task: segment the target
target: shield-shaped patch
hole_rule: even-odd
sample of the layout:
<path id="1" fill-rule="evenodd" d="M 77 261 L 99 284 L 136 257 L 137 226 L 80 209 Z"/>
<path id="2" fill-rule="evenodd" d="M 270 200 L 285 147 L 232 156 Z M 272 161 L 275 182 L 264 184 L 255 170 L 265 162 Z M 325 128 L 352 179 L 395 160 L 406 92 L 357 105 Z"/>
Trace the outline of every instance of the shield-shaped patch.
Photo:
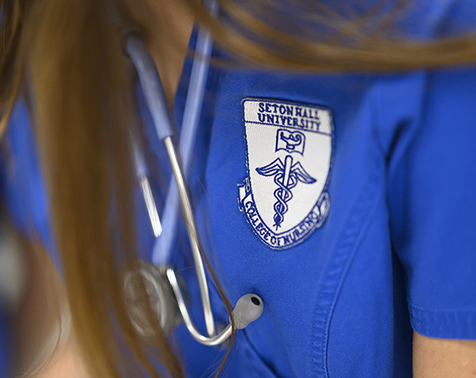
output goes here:
<path id="1" fill-rule="evenodd" d="M 274 100 L 247 98 L 242 101 L 247 155 L 247 167 L 248 175 L 243 184 L 239 186 L 239 198 L 240 208 L 255 233 L 266 245 L 277 250 L 288 248 L 301 242 L 324 223 L 330 208 L 329 196 L 326 191 L 331 171 L 333 148 L 333 129 L 332 114 L 330 110 L 322 107 Z"/>

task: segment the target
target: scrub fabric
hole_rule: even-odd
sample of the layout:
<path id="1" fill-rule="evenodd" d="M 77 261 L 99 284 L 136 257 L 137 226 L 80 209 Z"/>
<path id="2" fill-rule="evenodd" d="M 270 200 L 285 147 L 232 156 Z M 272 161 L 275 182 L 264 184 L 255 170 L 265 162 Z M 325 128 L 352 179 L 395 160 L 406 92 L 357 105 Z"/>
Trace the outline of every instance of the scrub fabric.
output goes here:
<path id="1" fill-rule="evenodd" d="M 211 68 L 208 76 L 205 101 L 189 176 L 197 217 L 210 258 L 232 303 L 246 293 L 257 293 L 264 300 L 264 311 L 260 319 L 238 334 L 223 373 L 229 377 L 411 377 L 412 328 L 421 334 L 432 337 L 476 340 L 476 105 L 476 67 L 462 67 L 456 69 L 424 70 L 403 74 L 380 74 L 298 75 Z M 280 102 L 329 110 L 332 117 L 332 159 L 328 163 L 306 159 L 302 165 L 322 164 L 329 172 L 326 190 L 329 194 L 330 206 L 327 220 L 302 241 L 282 250 L 273 250 L 260 239 L 240 209 L 238 188 L 248 176 L 253 165 L 245 136 L 243 101 L 248 97 L 265 104 Z M 25 105 L 19 101 L 11 120 L 8 137 L 13 163 L 5 175 L 5 201 L 15 222 L 27 234 L 39 233 L 50 249 L 54 250 L 49 232 L 48 209 Z M 475 19 L 474 2 L 448 1 L 429 6 L 414 32 L 425 37 L 459 31 L 464 20 Z M 181 325 L 175 334 L 189 377 L 212 376 L 226 348 L 200 346 Z M 178 125 L 181 121 L 191 63 L 187 60 L 173 109 Z M 192 302 L 192 314 L 200 329 L 204 330 L 196 282 L 193 275 L 185 274 Z M 139 230 L 145 258 L 150 260 L 153 238 L 143 207 Z M 139 92 L 138 98 L 146 134 L 154 153 L 160 150 L 151 132 L 150 118 Z M 212 304 L 218 321 L 227 321 L 223 306 L 212 286 Z M 184 252 L 174 259 L 181 269 L 191 264 Z M 311 209 L 315 201 L 296 194 L 296 201 Z M 277 185 L 267 186 L 272 204 Z M 277 142 L 263 135 L 263 147 Z M 252 187 L 255 195 L 264 188 Z"/>

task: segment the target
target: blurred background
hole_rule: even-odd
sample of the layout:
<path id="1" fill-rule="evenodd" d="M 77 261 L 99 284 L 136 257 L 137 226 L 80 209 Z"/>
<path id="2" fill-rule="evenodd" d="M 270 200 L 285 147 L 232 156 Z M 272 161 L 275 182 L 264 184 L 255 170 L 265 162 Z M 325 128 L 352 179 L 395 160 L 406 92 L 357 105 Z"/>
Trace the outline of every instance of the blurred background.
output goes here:
<path id="1" fill-rule="evenodd" d="M 22 239 L 6 221 L 2 220 L 0 224 L 0 321 L 6 323 L 5 335 L 0 335 L 0 340 L 6 341 L 0 348 L 1 357 L 11 368 L 11 377 L 66 378 L 82 378 L 87 377 L 83 367 L 71 333 L 71 321 L 63 283 L 54 265 L 43 250 Z"/>

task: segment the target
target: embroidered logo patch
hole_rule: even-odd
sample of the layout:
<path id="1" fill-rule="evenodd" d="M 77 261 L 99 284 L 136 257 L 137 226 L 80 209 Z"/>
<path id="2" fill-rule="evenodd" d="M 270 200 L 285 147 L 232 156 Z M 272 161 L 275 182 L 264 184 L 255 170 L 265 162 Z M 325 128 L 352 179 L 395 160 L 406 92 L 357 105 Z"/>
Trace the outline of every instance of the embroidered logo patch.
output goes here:
<path id="1" fill-rule="evenodd" d="M 248 175 L 239 189 L 239 200 L 240 208 L 255 233 L 266 245 L 276 250 L 288 248 L 301 242 L 325 222 L 330 206 L 329 196 L 326 191 L 332 163 L 333 133 L 332 112 L 326 108 L 272 100 L 247 98 L 242 101 L 247 153 L 247 165 Z"/>

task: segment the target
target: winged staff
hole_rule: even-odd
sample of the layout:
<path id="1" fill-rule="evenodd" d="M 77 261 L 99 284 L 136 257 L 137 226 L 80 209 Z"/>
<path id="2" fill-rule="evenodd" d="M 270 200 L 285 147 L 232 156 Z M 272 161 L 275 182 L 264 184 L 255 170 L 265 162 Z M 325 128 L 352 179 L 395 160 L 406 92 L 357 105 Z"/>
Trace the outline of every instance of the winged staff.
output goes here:
<path id="1" fill-rule="evenodd" d="M 317 181 L 308 174 L 302 166 L 299 161 L 294 162 L 291 153 L 296 152 L 302 155 L 304 151 L 305 135 L 298 131 L 293 132 L 283 129 L 278 129 L 276 139 L 276 151 L 280 150 L 284 150 L 289 153 L 284 159 L 284 163 L 279 157 L 269 164 L 263 167 L 255 169 L 261 175 L 269 177 L 274 177 L 274 182 L 278 187 L 274 192 L 274 196 L 277 200 L 274 205 L 274 209 L 275 213 L 273 219 L 275 223 L 273 226 L 278 230 L 284 220 L 284 216 L 288 209 L 288 202 L 293 198 L 292 189 L 300 182 L 307 184 L 311 184 Z"/>

